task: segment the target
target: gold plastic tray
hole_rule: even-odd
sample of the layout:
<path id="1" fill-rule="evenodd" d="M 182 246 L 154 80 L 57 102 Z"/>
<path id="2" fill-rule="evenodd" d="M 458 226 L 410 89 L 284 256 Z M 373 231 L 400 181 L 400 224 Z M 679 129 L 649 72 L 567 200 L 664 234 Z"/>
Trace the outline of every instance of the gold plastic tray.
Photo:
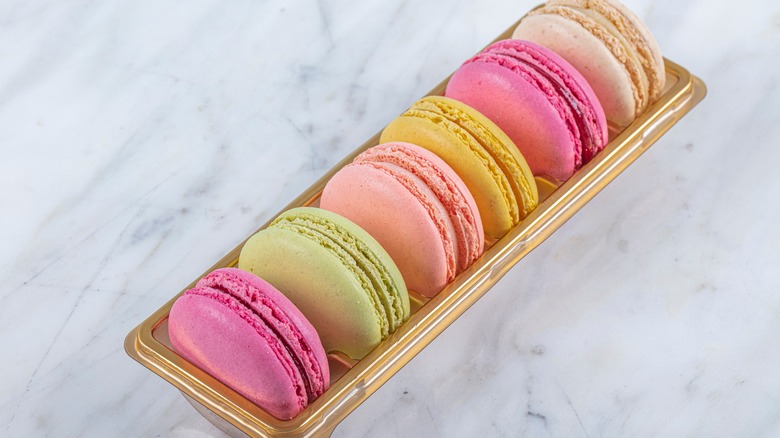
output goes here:
<path id="1" fill-rule="evenodd" d="M 342 367 L 337 358 L 331 358 L 333 380 L 329 389 L 294 419 L 287 421 L 278 420 L 182 358 L 171 350 L 167 332 L 167 320 L 170 309 L 178 294 L 129 333 L 125 341 L 125 349 L 130 356 L 178 388 L 199 411 L 221 429 L 231 434 L 242 432 L 254 436 L 328 436 L 345 417 L 389 379 L 490 289 L 509 269 L 554 232 L 697 104 L 706 95 L 706 87 L 702 81 L 674 62 L 665 59 L 667 85 L 661 98 L 623 131 L 610 131 L 611 142 L 600 154 L 559 187 L 543 195 L 544 200 L 535 211 L 503 238 L 494 244 L 467 270 L 461 274 L 437 296 L 428 300 L 413 294 L 412 317 L 400 329 L 360 361 Z M 318 204 L 320 193 L 333 174 L 364 150 L 378 144 L 378 133 L 340 162 L 284 209 Z M 242 243 L 207 271 L 236 264 Z M 447 79 L 428 94 L 443 94 Z M 510 38 L 514 25 L 496 39 Z M 184 290 L 193 286 L 197 279 Z"/>

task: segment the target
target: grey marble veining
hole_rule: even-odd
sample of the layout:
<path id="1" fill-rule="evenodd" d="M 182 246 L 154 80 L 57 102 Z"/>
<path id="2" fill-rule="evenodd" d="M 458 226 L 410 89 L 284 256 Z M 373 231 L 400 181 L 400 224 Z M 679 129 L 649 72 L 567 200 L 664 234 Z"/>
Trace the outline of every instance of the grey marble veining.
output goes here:
<path id="1" fill-rule="evenodd" d="M 190 1 L 7 1 L 0 5 L 0 212 L 0 349 L 0 436 L 221 436 L 175 389 L 128 358 L 121 347 L 125 334 L 331 167 L 535 4 L 528 1 L 378 2 Z M 511 270 L 497 286 L 340 425 L 334 436 L 604 436 L 752 436 L 780 436 L 780 297 L 777 291 L 780 238 L 777 165 L 780 160 L 780 4 L 767 0 L 741 3 L 626 0 L 654 32 L 667 56 L 704 79 L 710 91 L 705 100 L 560 230 Z"/>

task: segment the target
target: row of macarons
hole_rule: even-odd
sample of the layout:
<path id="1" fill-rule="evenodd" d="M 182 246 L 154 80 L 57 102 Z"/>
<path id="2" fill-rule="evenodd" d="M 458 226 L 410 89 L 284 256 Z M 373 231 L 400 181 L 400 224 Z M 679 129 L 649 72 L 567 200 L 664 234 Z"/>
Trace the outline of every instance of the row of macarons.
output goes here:
<path id="1" fill-rule="evenodd" d="M 327 389 L 330 377 L 326 352 L 338 352 L 359 360 L 394 332 L 410 317 L 409 289 L 428 297 L 435 295 L 480 257 L 487 241 L 497 241 L 535 209 L 539 200 L 536 178 L 556 182 L 565 181 L 608 144 L 607 120 L 616 128 L 629 123 L 655 99 L 663 85 L 662 60 L 652 37 L 634 15 L 612 0 L 553 0 L 524 17 L 513 36 L 531 38 L 498 41 L 462 65 L 450 78 L 444 95 L 421 98 L 383 130 L 379 145 L 365 151 L 328 181 L 320 200 L 320 208 L 306 207 L 286 211 L 245 243 L 236 268 L 224 268 L 208 274 L 176 301 L 169 315 L 169 336 L 177 353 L 279 419 L 291 419 Z M 619 69 L 603 67 L 608 61 L 634 65 Z"/>

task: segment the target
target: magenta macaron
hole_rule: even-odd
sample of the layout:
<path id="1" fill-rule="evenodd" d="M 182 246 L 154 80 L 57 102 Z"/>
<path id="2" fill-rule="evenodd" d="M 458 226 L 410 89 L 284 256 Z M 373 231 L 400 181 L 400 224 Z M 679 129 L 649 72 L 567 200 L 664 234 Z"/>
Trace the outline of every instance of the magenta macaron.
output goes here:
<path id="1" fill-rule="evenodd" d="M 482 252 L 484 244 L 482 222 L 474 199 L 461 179 L 444 161 L 430 151 L 409 143 L 395 142 L 378 145 L 367 150 L 333 176 L 324 189 L 320 203 L 321 208 L 335 212 L 349 219 L 365 230 L 382 245 L 398 267 L 408 288 L 426 296 L 434 296 L 458 274 L 476 260 Z"/>
<path id="2" fill-rule="evenodd" d="M 472 106 L 499 126 L 515 143 L 527 161 L 534 175 L 564 181 L 602 149 L 608 141 L 607 123 L 603 110 L 593 91 L 581 74 L 557 54 L 535 43 L 519 40 L 503 40 L 495 43 L 464 63 L 449 80 L 445 95 Z"/>
<path id="3" fill-rule="evenodd" d="M 289 300 L 271 285 L 255 275 L 235 268 L 222 268 L 214 271 L 202 278 L 193 289 L 188 290 L 174 303 L 169 316 L 169 336 L 175 352 L 279 419 L 291 419 L 328 388 L 330 377 L 326 355 L 315 329 Z"/>

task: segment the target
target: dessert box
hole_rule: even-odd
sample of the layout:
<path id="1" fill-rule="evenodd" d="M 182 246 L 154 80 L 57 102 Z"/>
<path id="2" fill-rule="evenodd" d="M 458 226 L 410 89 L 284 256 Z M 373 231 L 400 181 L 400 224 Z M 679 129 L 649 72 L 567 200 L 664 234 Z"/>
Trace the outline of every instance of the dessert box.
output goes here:
<path id="1" fill-rule="evenodd" d="M 435 297 L 428 299 L 410 291 L 413 315 L 403 326 L 360 361 L 354 361 L 338 353 L 329 355 L 332 376 L 330 388 L 296 417 L 288 421 L 278 420 L 172 351 L 167 330 L 168 314 L 179 293 L 129 333 L 125 341 L 125 349 L 130 356 L 179 389 L 198 411 L 218 427 L 232 436 L 328 436 L 344 418 L 389 379 L 484 294 L 513 266 L 561 226 L 697 104 L 706 94 L 705 84 L 678 64 L 665 59 L 667 82 L 662 96 L 631 124 L 620 131 L 611 129 L 608 146 L 566 182 L 557 187 L 548 183 L 540 183 L 540 203 L 536 210 L 500 240 L 488 243 L 483 255 Z M 379 143 L 379 133 L 356 149 L 281 211 L 300 206 L 317 206 L 322 189 L 333 174 L 363 151 Z M 202 275 L 218 268 L 236 266 L 242 243 Z M 427 94 L 442 95 L 447 83 L 446 79 Z M 516 23 L 495 39 L 500 40 L 511 36 Z M 193 287 L 200 277 L 182 290 Z"/>

